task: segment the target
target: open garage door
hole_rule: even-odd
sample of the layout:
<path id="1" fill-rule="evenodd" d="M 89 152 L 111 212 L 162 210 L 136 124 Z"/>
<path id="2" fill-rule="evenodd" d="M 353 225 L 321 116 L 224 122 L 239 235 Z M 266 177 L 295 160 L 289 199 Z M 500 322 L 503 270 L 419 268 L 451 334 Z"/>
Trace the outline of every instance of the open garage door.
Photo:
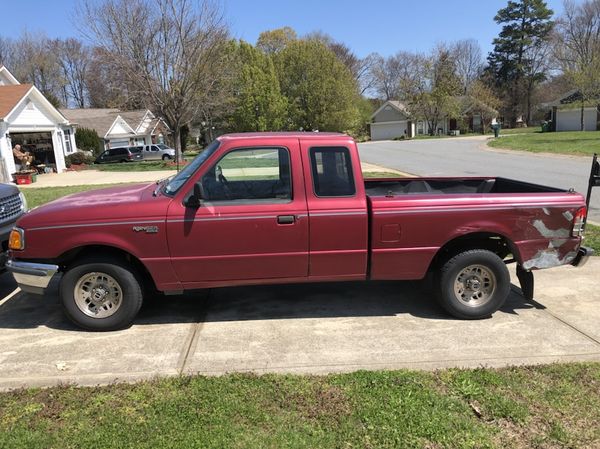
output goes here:
<path id="1" fill-rule="evenodd" d="M 46 168 L 56 171 L 56 162 L 55 151 L 52 140 L 52 132 L 34 132 L 12 133 L 10 135 L 13 147 L 18 144 L 21 145 L 22 150 L 30 153 L 33 157 L 33 165 L 37 167 Z"/>

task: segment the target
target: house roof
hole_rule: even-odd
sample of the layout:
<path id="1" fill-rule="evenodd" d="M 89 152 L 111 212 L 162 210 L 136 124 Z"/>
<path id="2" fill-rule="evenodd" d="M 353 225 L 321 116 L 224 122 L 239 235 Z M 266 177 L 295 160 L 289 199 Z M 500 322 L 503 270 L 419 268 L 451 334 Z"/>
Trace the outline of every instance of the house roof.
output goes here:
<path id="1" fill-rule="evenodd" d="M 10 85 L 0 86 L 0 119 L 6 118 L 20 102 L 34 87 L 30 84 L 20 84 L 16 85 Z"/>
<path id="2" fill-rule="evenodd" d="M 377 115 L 387 106 L 391 106 L 399 112 L 403 113 L 401 114 L 409 115 L 409 113 L 408 109 L 405 104 L 399 101 L 393 100 L 388 100 L 382 104 L 380 108 L 379 108 L 371 115 L 371 119 L 372 119 Z"/>
<path id="3" fill-rule="evenodd" d="M 61 109 L 61 112 L 73 123 L 82 128 L 88 128 L 93 129 L 97 132 L 99 136 L 105 136 L 113 127 L 118 118 L 121 117 L 129 127 L 135 132 L 146 115 L 149 110 L 121 111 L 118 109 L 107 109 L 92 108 L 88 109 Z"/>
<path id="4" fill-rule="evenodd" d="M 0 76 L 4 77 L 10 84 L 8 85 L 19 85 L 20 83 L 4 65 L 0 65 Z"/>

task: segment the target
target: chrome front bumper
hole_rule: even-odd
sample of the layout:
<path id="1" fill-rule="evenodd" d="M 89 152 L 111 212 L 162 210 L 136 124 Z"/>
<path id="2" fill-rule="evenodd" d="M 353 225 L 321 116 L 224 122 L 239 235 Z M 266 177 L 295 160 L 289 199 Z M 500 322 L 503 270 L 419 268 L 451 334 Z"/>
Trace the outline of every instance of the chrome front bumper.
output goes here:
<path id="1" fill-rule="evenodd" d="M 6 268 L 11 272 L 22 291 L 35 294 L 43 294 L 48 286 L 53 277 L 59 269 L 58 265 L 34 263 L 17 261 L 9 259 L 6 264 Z"/>

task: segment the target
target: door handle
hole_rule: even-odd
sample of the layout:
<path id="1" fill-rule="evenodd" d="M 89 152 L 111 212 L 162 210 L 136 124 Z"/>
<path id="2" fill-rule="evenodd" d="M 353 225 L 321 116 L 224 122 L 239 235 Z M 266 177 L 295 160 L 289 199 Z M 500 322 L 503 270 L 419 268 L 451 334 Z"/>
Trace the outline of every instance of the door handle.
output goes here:
<path id="1" fill-rule="evenodd" d="M 277 223 L 280 224 L 294 224 L 295 222 L 296 217 L 293 215 L 282 215 L 277 217 Z"/>

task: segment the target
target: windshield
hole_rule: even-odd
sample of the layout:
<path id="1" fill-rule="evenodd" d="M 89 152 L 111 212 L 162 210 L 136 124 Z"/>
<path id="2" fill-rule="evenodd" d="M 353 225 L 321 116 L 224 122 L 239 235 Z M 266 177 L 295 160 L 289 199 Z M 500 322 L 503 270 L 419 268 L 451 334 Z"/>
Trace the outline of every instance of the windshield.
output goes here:
<path id="1" fill-rule="evenodd" d="M 158 144 L 157 147 L 162 150 L 169 149 L 169 147 L 164 144 Z"/>
<path id="2" fill-rule="evenodd" d="M 163 192 L 168 195 L 174 195 L 197 170 L 216 150 L 220 144 L 219 140 L 214 140 L 208 147 L 186 166 L 165 185 Z"/>

